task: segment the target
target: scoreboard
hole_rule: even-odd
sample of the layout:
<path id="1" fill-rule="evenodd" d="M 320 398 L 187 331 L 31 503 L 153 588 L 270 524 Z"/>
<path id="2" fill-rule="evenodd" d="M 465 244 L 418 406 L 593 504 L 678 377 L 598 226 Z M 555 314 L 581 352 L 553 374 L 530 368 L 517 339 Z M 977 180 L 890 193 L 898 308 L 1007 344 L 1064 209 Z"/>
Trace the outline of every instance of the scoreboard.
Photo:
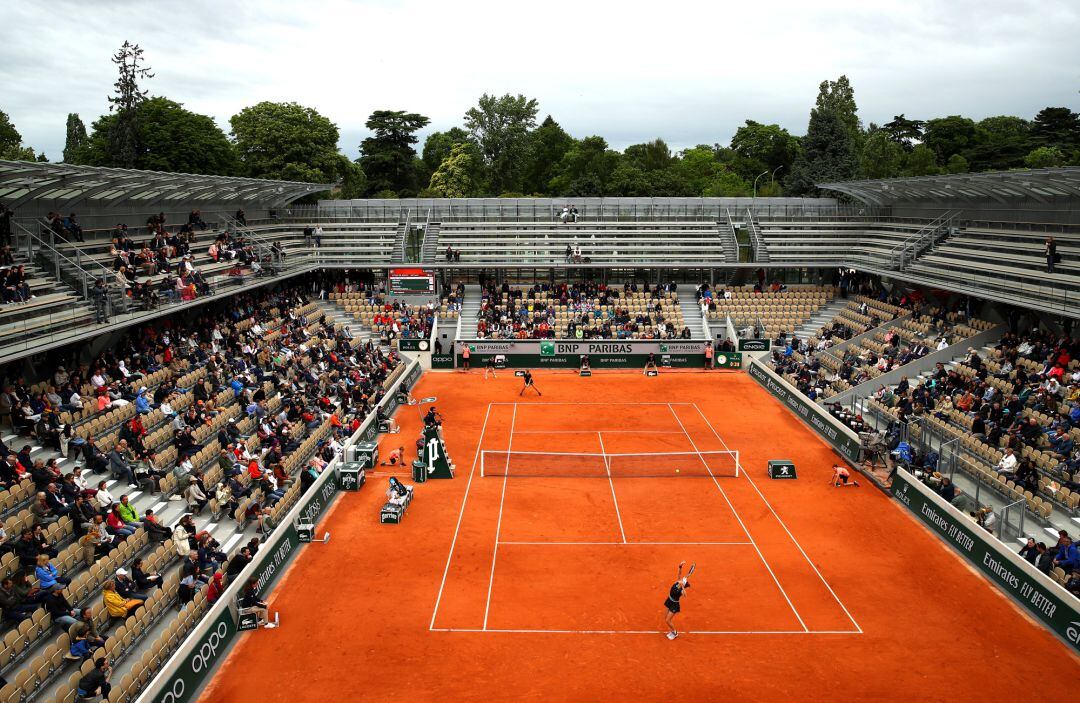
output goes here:
<path id="1" fill-rule="evenodd" d="M 391 269 L 389 275 L 389 290 L 392 295 L 435 295 L 435 277 L 433 272 L 422 269 Z"/>

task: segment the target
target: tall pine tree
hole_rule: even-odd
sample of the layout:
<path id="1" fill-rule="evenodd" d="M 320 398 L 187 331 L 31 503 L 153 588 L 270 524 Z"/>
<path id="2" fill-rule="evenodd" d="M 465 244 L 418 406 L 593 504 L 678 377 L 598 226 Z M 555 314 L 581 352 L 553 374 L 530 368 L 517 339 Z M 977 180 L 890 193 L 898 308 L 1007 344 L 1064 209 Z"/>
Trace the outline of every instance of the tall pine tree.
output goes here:
<path id="1" fill-rule="evenodd" d="M 65 146 L 63 152 L 63 162 L 70 164 L 82 164 L 82 154 L 88 139 L 86 127 L 77 113 L 69 113 L 67 118 Z"/>
<path id="2" fill-rule="evenodd" d="M 811 114 L 806 136 L 801 141 L 801 149 L 785 182 L 785 190 L 792 195 L 818 195 L 817 183 L 851 180 L 856 177 L 859 167 L 855 141 L 848 127 L 836 111 L 828 108 L 815 108 Z"/>

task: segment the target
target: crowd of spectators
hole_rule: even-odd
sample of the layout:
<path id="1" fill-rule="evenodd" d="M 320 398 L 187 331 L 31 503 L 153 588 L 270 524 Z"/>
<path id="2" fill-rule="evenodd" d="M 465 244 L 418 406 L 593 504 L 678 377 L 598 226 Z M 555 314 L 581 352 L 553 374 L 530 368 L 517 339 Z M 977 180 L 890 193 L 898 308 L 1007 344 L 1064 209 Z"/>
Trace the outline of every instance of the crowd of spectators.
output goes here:
<path id="1" fill-rule="evenodd" d="M 899 423 L 920 423 L 930 415 L 947 424 L 962 418 L 963 434 L 1001 451 L 993 472 L 1033 495 L 1047 495 L 1047 489 L 1066 495 L 1080 490 L 1080 447 L 1075 430 L 1080 424 L 1080 371 L 1072 362 L 1080 352 L 1080 343 L 1068 336 L 1037 330 L 1022 334 L 1006 333 L 988 357 L 971 348 L 955 367 L 948 369 L 940 363 L 928 378 L 911 383 L 905 376 L 896 387 L 880 387 L 873 397 L 891 411 Z M 1020 552 L 1045 573 L 1058 566 L 1066 573 L 1066 588 L 1080 596 L 1080 558 L 1071 539 L 1064 532 L 1056 545 L 1050 547 L 1034 540 Z M 931 466 L 920 475 L 954 505 L 966 499 L 951 482 L 934 474 Z M 982 505 L 971 514 L 985 528 L 993 532 L 997 519 L 991 505 Z M 1050 457 L 1050 461 L 1040 461 L 1038 457 Z"/>
<path id="2" fill-rule="evenodd" d="M 881 291 L 878 300 L 911 313 L 913 319 L 925 320 L 932 332 L 924 338 L 902 327 L 893 327 L 880 334 L 881 344 L 869 341 L 859 345 L 848 345 L 839 356 L 839 363 L 823 362 L 821 353 L 869 329 L 874 329 L 886 321 L 881 312 L 864 302 L 859 305 L 858 314 L 868 322 L 858 325 L 841 314 L 811 337 L 788 336 L 781 332 L 772 352 L 771 361 L 777 372 L 789 378 L 800 392 L 812 399 L 829 398 L 836 388 L 856 386 L 871 380 L 877 376 L 908 364 L 932 352 L 949 347 L 948 327 L 965 316 L 965 310 L 926 306 L 920 297 L 890 296 Z"/>
<path id="3" fill-rule="evenodd" d="M 677 326 L 677 319 L 668 305 L 665 293 L 677 293 L 676 283 L 658 285 L 626 283 L 621 287 L 599 283 L 550 284 L 544 283 L 522 288 L 488 282 L 483 285 L 481 305 L 477 317 L 477 337 L 483 339 L 541 339 L 562 337 L 564 332 L 558 325 L 560 312 L 568 315 L 565 332 L 565 338 L 592 339 L 661 339 L 690 338 L 690 328 Z M 631 311 L 630 301 L 644 302 L 641 307 Z"/>
<path id="4" fill-rule="evenodd" d="M 88 563 L 93 563 L 143 528 L 154 543 L 172 539 L 180 561 L 180 607 L 204 587 L 216 597 L 258 550 L 258 538 L 252 540 L 223 568 L 227 557 L 211 533 L 197 529 L 193 516 L 212 506 L 220 517 L 235 516 L 242 525 L 251 521 L 265 534 L 273 527 L 269 514 L 291 480 L 307 489 L 382 398 L 385 382 L 401 361 L 373 344 L 357 344 L 319 315 L 308 318 L 303 285 L 239 296 L 228 307 L 203 311 L 182 323 L 174 318 L 133 330 L 90 362 L 57 366 L 44 392 L 31 393 L 23 377 L 6 378 L 0 404 L 10 410 L 18 430 L 57 452 L 52 458 L 33 458 L 30 444 L 17 450 L 0 440 L 0 480 L 7 489 L 31 478 L 37 493 L 30 499 L 34 525 L 12 536 L 0 529 L 0 552 L 15 552 L 21 568 L 0 585 L 0 607 L 5 621 L 16 624 L 44 606 L 70 637 L 72 657 L 92 656 L 105 642 L 94 630 L 92 610 L 75 610 L 63 594 L 71 579 L 53 564 L 60 547 L 45 536 L 48 525 L 70 517 L 77 541 L 86 545 Z M 115 618 L 127 617 L 145 602 L 148 592 L 162 585 L 162 575 L 147 572 L 137 558 L 102 584 L 102 606 Z M 57 426 L 63 413 L 79 411 L 90 402 L 100 411 L 132 404 L 137 413 L 120 428 L 118 440 L 109 452 L 101 451 L 92 434 L 82 436 L 72 425 Z M 157 494 L 169 474 L 179 479 L 169 501 L 185 501 L 186 513 L 171 530 L 150 510 L 139 512 L 129 494 L 137 490 Z M 322 426 L 330 431 L 295 477 L 286 473 L 283 460 L 300 446 L 304 435 Z M 192 459 L 211 440 L 220 446 L 220 455 L 199 466 Z M 143 380 L 168 367 L 176 371 L 153 389 L 142 385 Z M 194 369 L 206 369 L 191 387 L 179 387 L 175 381 Z M 149 436 L 167 427 L 166 443 L 151 446 Z M 75 466 L 67 474 L 58 467 L 60 456 L 75 459 Z M 224 423 L 214 421 L 234 403 L 240 409 Z M 171 466 L 157 459 L 171 447 L 177 458 Z M 112 475 L 113 480 L 88 481 L 90 474 Z M 216 434 L 195 431 L 209 426 L 218 429 Z M 159 427 L 148 426 L 159 410 Z M 218 404 L 225 393 L 231 401 Z"/>

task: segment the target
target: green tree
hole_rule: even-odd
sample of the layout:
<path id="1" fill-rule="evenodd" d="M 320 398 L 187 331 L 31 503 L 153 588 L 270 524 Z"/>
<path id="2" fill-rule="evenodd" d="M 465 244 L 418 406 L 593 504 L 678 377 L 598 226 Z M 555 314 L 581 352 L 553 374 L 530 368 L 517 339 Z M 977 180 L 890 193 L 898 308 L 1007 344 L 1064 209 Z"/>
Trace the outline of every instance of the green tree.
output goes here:
<path id="1" fill-rule="evenodd" d="M 879 129 L 871 131 L 866 138 L 860 153 L 860 172 L 862 177 L 872 179 L 894 178 L 900 175 L 905 154 L 902 144 L 895 139 L 892 131 L 886 126 Z"/>
<path id="2" fill-rule="evenodd" d="M 86 148 L 88 139 L 86 127 L 77 113 L 69 113 L 67 118 L 65 146 L 63 152 L 63 162 L 71 164 L 82 164 L 82 152 Z"/>
<path id="3" fill-rule="evenodd" d="M 124 168 L 134 168 L 144 147 L 139 142 L 138 106 L 147 99 L 148 92 L 140 87 L 139 81 L 155 77 L 145 65 L 144 52 L 139 45 L 125 41 L 111 60 L 118 68 L 119 77 L 114 84 L 114 94 L 108 98 L 111 112 L 115 113 L 117 119 L 111 123 L 107 144 L 108 162 L 113 165 Z"/>
<path id="4" fill-rule="evenodd" d="M 652 187 L 649 177 L 638 165 L 624 158 L 612 172 L 608 185 L 608 195 L 619 197 L 646 197 L 653 196 Z"/>
<path id="5" fill-rule="evenodd" d="M 820 83 L 814 109 L 833 112 L 844 126 L 853 141 L 857 146 L 860 140 L 861 129 L 854 89 L 846 75 L 842 75 L 835 81 L 826 80 Z"/>
<path id="6" fill-rule="evenodd" d="M 904 114 L 894 116 L 892 121 L 881 126 L 889 139 L 899 145 L 906 151 L 911 151 L 914 147 L 915 142 L 921 141 L 926 124 L 925 121 L 908 119 Z"/>
<path id="7" fill-rule="evenodd" d="M 744 125 L 739 127 L 731 141 L 731 148 L 737 156 L 750 161 L 749 168 L 739 168 L 744 178 L 748 176 L 753 177 L 764 171 L 771 172 L 779 168 L 781 173 L 789 172 L 798 151 L 798 140 L 786 130 L 775 124 L 762 124 L 748 119 Z"/>
<path id="8" fill-rule="evenodd" d="M 1032 124 L 1031 135 L 1036 145 L 1043 146 L 1057 146 L 1064 152 L 1070 152 L 1074 149 L 1080 147 L 1080 115 L 1064 107 L 1046 107 L 1036 115 Z"/>
<path id="9" fill-rule="evenodd" d="M 948 117 L 928 120 L 925 127 L 923 143 L 935 153 L 937 161 L 941 163 L 945 162 L 954 154 L 961 154 L 976 144 L 976 126 L 972 119 L 956 115 Z"/>
<path id="10" fill-rule="evenodd" d="M 33 161 L 38 159 L 33 149 L 23 146 L 21 135 L 10 120 L 9 116 L 4 112 L 0 110 L 0 160 Z"/>
<path id="11" fill-rule="evenodd" d="M 857 175 L 859 168 L 855 139 L 837 111 L 825 108 L 816 108 L 811 111 L 807 132 L 800 142 L 800 151 L 793 164 L 791 172 L 785 181 L 785 192 L 794 195 L 814 195 L 818 194 L 817 183 L 851 180 Z"/>
<path id="12" fill-rule="evenodd" d="M 422 159 L 429 178 L 439 166 L 445 158 L 449 156 L 454 145 L 471 142 L 471 135 L 460 127 L 454 127 L 444 132 L 438 131 L 429 134 L 424 143 L 422 150 Z"/>
<path id="13" fill-rule="evenodd" d="M 948 160 L 945 167 L 946 172 L 950 174 L 956 174 L 967 173 L 970 169 L 969 164 L 966 158 L 959 154 L 953 154 Z"/>
<path id="14" fill-rule="evenodd" d="M 472 177 L 476 168 L 474 152 L 467 143 L 457 143 L 452 148 L 450 153 L 441 163 L 431 178 L 429 188 L 432 197 L 459 198 L 469 197 L 476 194 L 476 185 Z"/>
<path id="15" fill-rule="evenodd" d="M 644 173 L 671 168 L 676 160 L 667 144 L 663 139 L 658 138 L 650 142 L 632 145 L 626 148 L 623 155 L 627 161 Z"/>
<path id="16" fill-rule="evenodd" d="M 699 197 L 709 188 L 711 183 L 723 172 L 724 167 L 717 158 L 716 152 L 713 148 L 706 145 L 699 145 L 681 152 L 676 168 L 683 180 L 687 184 L 690 195 Z"/>
<path id="17" fill-rule="evenodd" d="M 565 155 L 574 146 L 575 141 L 549 114 L 539 126 L 530 133 L 523 177 L 523 192 L 543 194 L 547 193 L 552 178 L 556 175 L 558 166 Z"/>
<path id="18" fill-rule="evenodd" d="M 233 145 L 211 117 L 188 111 L 180 104 L 163 97 L 155 97 L 142 101 L 135 109 L 135 140 L 140 146 L 139 153 L 130 167 L 144 170 L 221 175 L 235 175 L 238 170 L 238 162 Z M 92 126 L 92 130 L 84 145 L 74 152 L 81 163 L 98 166 L 125 167 L 123 163 L 112 160 L 117 157 L 112 150 L 111 136 L 117 130 L 116 123 L 122 118 L 118 113 L 101 116 Z M 65 148 L 65 161 L 68 152 Z"/>
<path id="19" fill-rule="evenodd" d="M 350 169 L 360 168 L 338 152 L 339 131 L 334 123 L 314 110 L 295 103 L 263 102 L 246 108 L 230 118 L 233 138 L 243 174 L 251 177 L 310 182 L 332 182 L 340 179 L 355 181 L 358 177 L 355 173 L 349 174 Z"/>
<path id="20" fill-rule="evenodd" d="M 553 195 L 563 196 L 594 197 L 608 195 L 609 182 L 620 161 L 620 154 L 609 149 L 606 141 L 600 136 L 590 136 L 573 145 L 560 161 L 557 171 L 557 175 L 552 178 L 550 190 Z"/>
<path id="21" fill-rule="evenodd" d="M 1004 170 L 1021 166 L 1025 155 L 1031 150 L 1031 124 L 1026 120 L 1013 116 L 992 116 L 984 119 L 976 123 L 975 144 L 963 153 L 969 163 L 971 171 Z"/>
<path id="22" fill-rule="evenodd" d="M 1048 168 L 1064 166 L 1068 160 L 1065 154 L 1057 146 L 1042 146 L 1033 150 L 1024 157 L 1024 164 L 1030 168 Z"/>
<path id="23" fill-rule="evenodd" d="M 935 152 L 925 144 L 919 144 L 905 157 L 902 175 L 907 176 L 918 176 L 935 175 L 940 173 Z"/>
<path id="24" fill-rule="evenodd" d="M 418 175 L 414 168 L 415 150 L 412 146 L 418 142 L 415 132 L 431 122 L 426 116 L 402 111 L 378 110 L 371 114 L 365 126 L 374 133 L 360 144 L 360 157 L 358 161 L 367 178 L 369 191 L 395 190 L 402 195 L 415 195 L 418 184 Z"/>
<path id="25" fill-rule="evenodd" d="M 477 106 L 466 111 L 464 122 L 476 140 L 489 170 L 492 191 L 496 193 L 521 190 L 522 166 L 529 144 L 529 133 L 536 125 L 537 101 L 521 95 L 513 96 L 509 94 L 499 97 L 483 94 Z"/>

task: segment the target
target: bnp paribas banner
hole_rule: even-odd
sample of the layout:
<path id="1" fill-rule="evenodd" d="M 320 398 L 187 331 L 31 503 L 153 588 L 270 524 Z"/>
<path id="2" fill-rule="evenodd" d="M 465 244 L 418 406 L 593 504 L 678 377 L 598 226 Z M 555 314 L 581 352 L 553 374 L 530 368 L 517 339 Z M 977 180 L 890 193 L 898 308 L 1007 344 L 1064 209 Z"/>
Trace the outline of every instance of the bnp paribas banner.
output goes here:
<path id="1" fill-rule="evenodd" d="M 1017 554 L 979 527 L 974 522 L 922 484 L 905 471 L 897 471 L 892 487 L 893 496 L 942 539 L 983 573 L 987 579 L 1018 602 L 1034 617 L 1068 643 L 1074 650 L 1080 653 L 1080 602 Z"/>
<path id="2" fill-rule="evenodd" d="M 462 360 L 462 353 L 467 346 L 470 352 L 470 365 L 475 366 L 485 363 L 490 356 L 503 356 L 506 366 L 537 368 L 547 367 L 578 368 L 582 356 L 588 356 L 592 368 L 642 367 L 650 353 L 654 354 L 658 365 L 676 367 L 704 367 L 706 341 L 672 340 L 468 340 L 456 342 L 456 348 L 459 364 Z"/>

